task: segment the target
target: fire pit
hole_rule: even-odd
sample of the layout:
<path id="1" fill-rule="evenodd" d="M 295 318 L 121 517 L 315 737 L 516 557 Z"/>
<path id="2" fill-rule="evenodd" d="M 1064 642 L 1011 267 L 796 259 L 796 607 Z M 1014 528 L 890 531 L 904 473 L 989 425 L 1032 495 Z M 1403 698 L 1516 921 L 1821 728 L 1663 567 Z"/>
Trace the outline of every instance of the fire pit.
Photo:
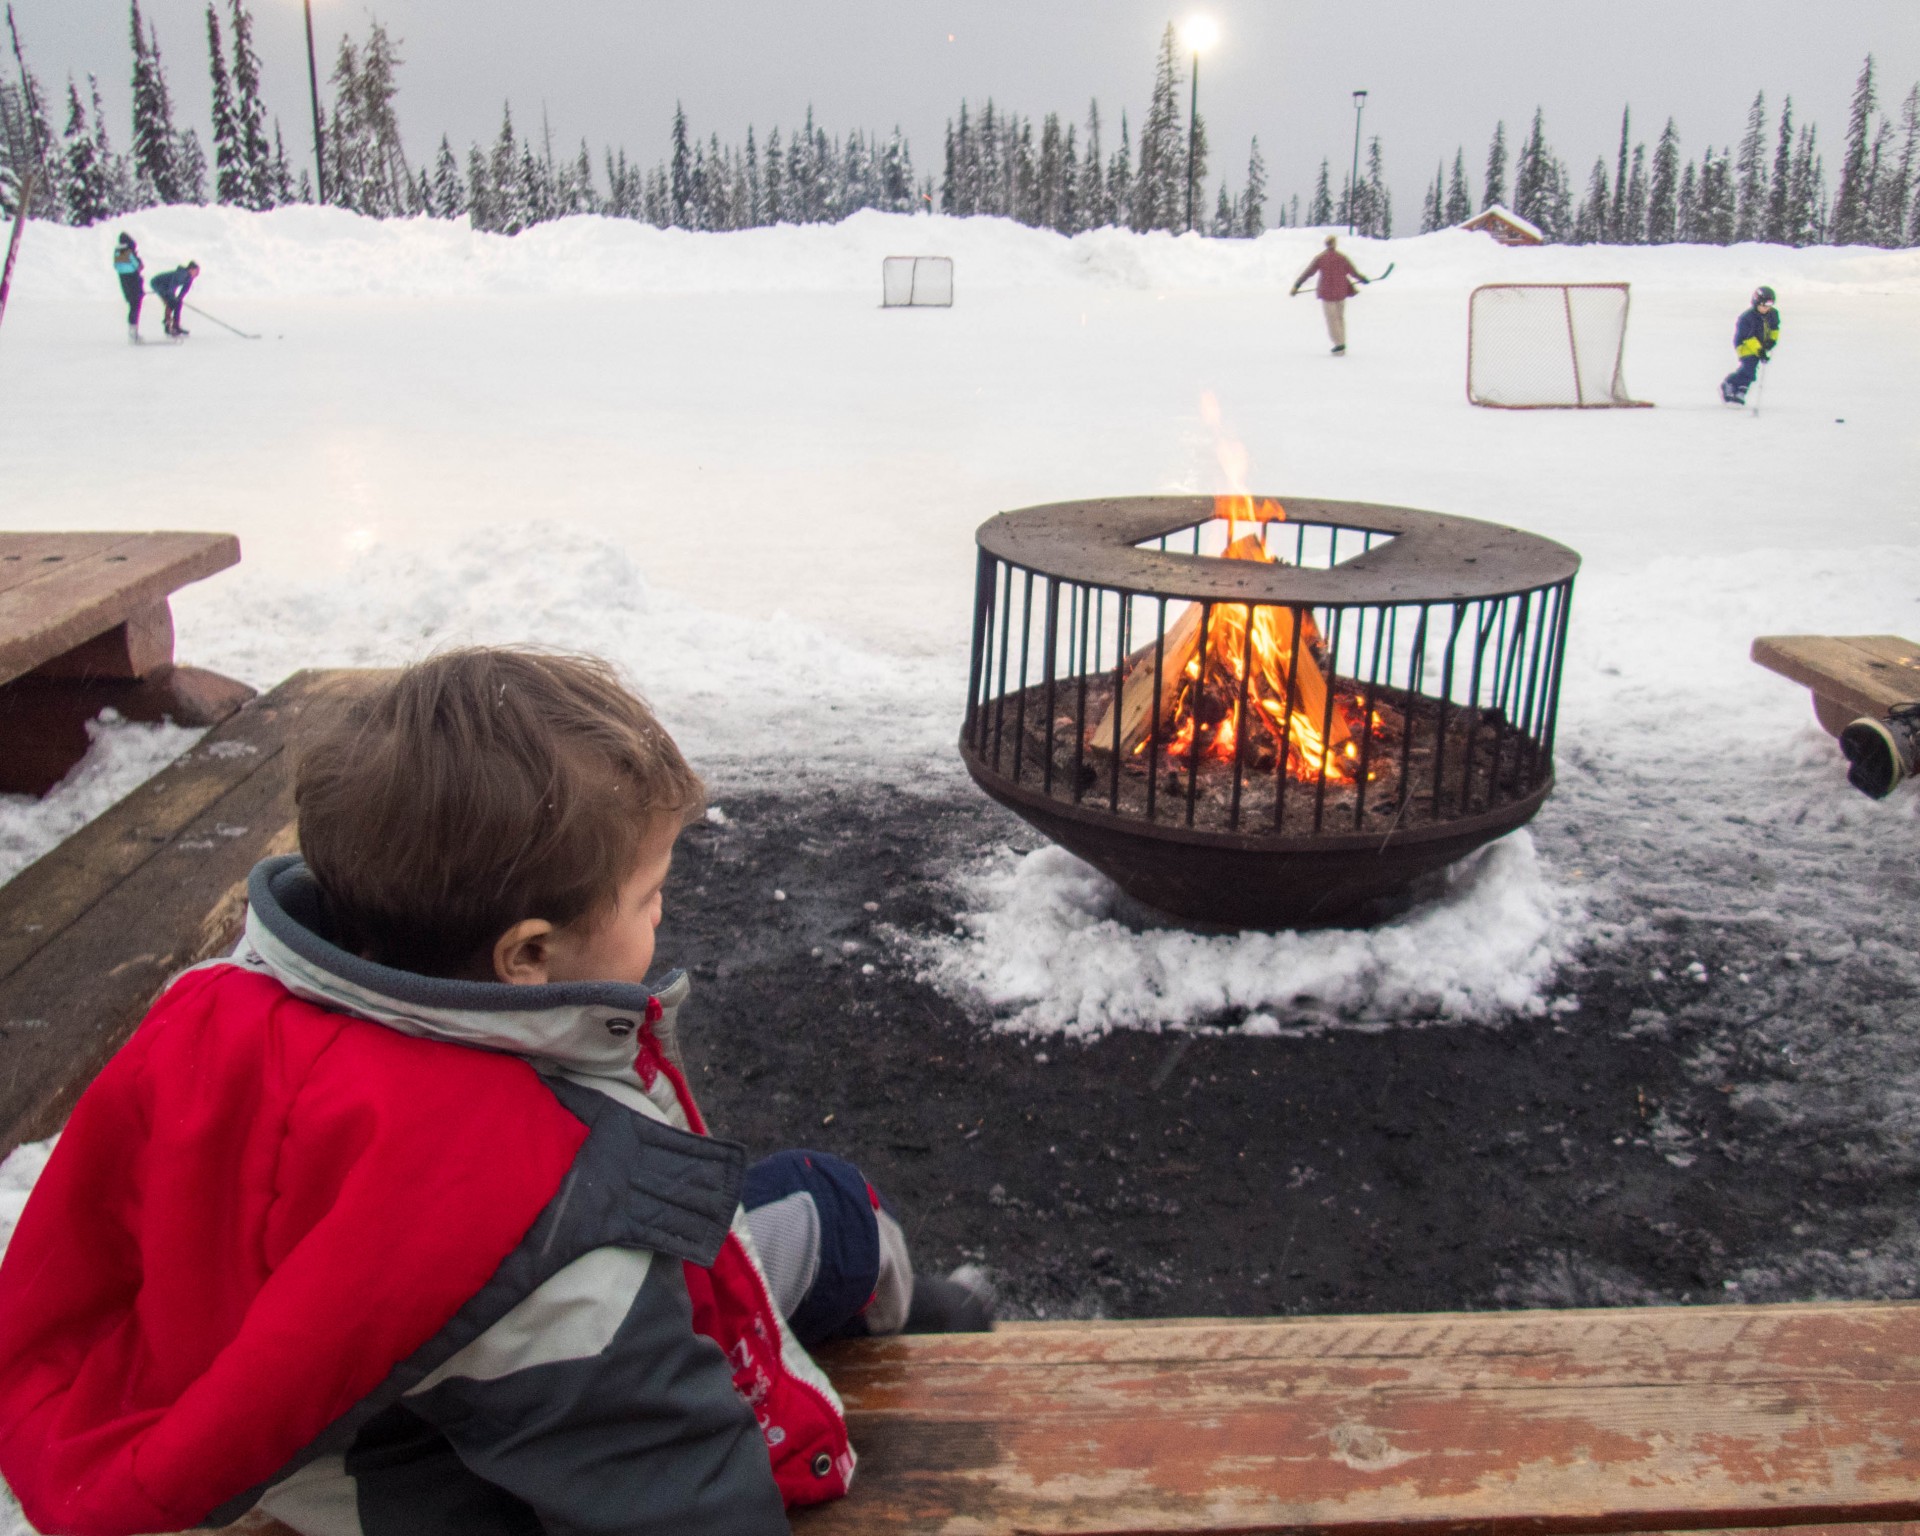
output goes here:
<path id="1" fill-rule="evenodd" d="M 1418 878 L 1531 819 L 1550 790 L 1558 693 L 1577 554 L 1557 543 L 1500 525 L 1403 508 L 1358 503 L 1238 496 L 1133 498 L 1053 504 L 1005 513 L 981 526 L 963 759 L 979 786 L 1148 907 L 1183 920 L 1232 927 L 1280 927 L 1358 919 Z"/>

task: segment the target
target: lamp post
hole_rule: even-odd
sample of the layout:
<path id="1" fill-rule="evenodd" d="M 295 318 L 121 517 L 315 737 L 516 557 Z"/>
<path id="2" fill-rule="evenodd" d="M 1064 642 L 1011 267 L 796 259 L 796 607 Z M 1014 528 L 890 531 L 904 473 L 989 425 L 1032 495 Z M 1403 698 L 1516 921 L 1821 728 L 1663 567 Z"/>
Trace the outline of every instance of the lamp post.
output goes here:
<path id="1" fill-rule="evenodd" d="M 1352 168 L 1350 177 L 1348 201 L 1349 207 L 1349 237 L 1355 233 L 1358 199 L 1358 167 L 1361 136 L 1361 121 L 1368 90 L 1358 89 L 1352 92 L 1356 113 L 1356 121 Z"/>
<path id="2" fill-rule="evenodd" d="M 1197 85 L 1200 54 L 1218 40 L 1218 26 L 1207 16 L 1193 16 L 1183 23 L 1181 31 L 1183 40 L 1193 56 L 1191 83 L 1189 134 L 1186 186 L 1186 231 L 1192 232 L 1195 221 L 1195 181 L 1197 138 Z"/>
<path id="3" fill-rule="evenodd" d="M 316 164 L 316 191 L 318 203 L 327 203 L 326 178 L 324 164 L 323 129 L 317 78 L 317 61 L 314 39 L 312 13 L 312 0 L 303 0 L 304 6 Z"/>

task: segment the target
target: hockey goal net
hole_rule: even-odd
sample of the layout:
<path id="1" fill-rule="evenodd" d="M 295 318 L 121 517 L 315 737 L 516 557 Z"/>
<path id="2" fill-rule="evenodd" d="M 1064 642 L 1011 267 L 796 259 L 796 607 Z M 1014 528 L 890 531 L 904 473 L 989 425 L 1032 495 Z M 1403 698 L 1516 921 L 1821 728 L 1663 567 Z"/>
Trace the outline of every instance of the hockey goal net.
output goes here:
<path id="1" fill-rule="evenodd" d="M 1633 407 L 1650 404 L 1630 397 L 1622 373 L 1629 304 L 1628 283 L 1590 283 L 1586 284 L 1499 284 L 1476 287 L 1470 298 L 1467 393 L 1472 404 L 1507 409 Z"/>
<path id="2" fill-rule="evenodd" d="M 949 307 L 953 304 L 954 284 L 952 258 L 938 256 L 897 256 L 883 258 L 883 307 L 933 306 Z"/>

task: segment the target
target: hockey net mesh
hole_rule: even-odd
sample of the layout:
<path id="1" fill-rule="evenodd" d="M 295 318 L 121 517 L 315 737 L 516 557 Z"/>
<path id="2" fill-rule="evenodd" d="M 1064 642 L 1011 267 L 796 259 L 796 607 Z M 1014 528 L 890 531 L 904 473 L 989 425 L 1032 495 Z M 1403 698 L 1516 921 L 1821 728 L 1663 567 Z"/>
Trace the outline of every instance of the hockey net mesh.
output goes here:
<path id="1" fill-rule="evenodd" d="M 1481 286 L 1470 296 L 1468 394 L 1474 404 L 1510 408 L 1586 408 L 1642 405 L 1626 391 L 1622 369 L 1629 300 L 1627 284 L 1515 284 Z"/>
<path id="2" fill-rule="evenodd" d="M 932 306 L 943 307 L 952 306 L 954 293 L 953 264 L 951 257 L 888 257 L 883 259 L 883 307 Z"/>

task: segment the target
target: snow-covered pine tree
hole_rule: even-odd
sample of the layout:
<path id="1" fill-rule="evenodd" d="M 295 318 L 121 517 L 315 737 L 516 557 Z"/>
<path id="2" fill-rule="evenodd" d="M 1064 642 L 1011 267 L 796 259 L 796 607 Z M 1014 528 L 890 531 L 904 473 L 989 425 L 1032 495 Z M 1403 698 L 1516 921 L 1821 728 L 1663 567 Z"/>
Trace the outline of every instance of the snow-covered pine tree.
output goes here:
<path id="1" fill-rule="evenodd" d="M 1628 181 L 1627 203 L 1624 225 L 1618 238 L 1622 243 L 1637 244 L 1646 242 L 1649 199 L 1646 166 L 1646 146 L 1639 142 L 1634 149 Z"/>
<path id="2" fill-rule="evenodd" d="M 1062 162 L 1060 174 L 1060 220 L 1054 227 L 1063 234 L 1072 235 L 1085 228 L 1085 211 L 1082 200 L 1077 140 L 1077 125 L 1070 122 L 1066 126 L 1062 146 Z"/>
<path id="3" fill-rule="evenodd" d="M 488 177 L 490 223 L 486 226 L 496 232 L 512 235 L 527 227 L 530 221 L 530 210 L 526 203 L 520 171 L 521 153 L 511 118 L 510 105 L 504 105 L 502 127 L 493 148 Z"/>
<path id="4" fill-rule="evenodd" d="M 469 202 L 457 159 L 447 136 L 443 134 L 437 153 L 432 186 L 432 203 L 435 216 L 444 219 L 453 219 L 469 212 Z"/>
<path id="5" fill-rule="evenodd" d="M 1789 205 L 1793 162 L 1793 132 L 1792 101 L 1789 95 L 1783 100 L 1764 226 L 1758 237 L 1772 243 L 1790 243 Z"/>
<path id="6" fill-rule="evenodd" d="M 1629 178 L 1630 105 L 1623 107 L 1616 168 L 1612 190 L 1612 198 L 1603 239 L 1609 243 L 1621 244 L 1634 243 L 1637 233 L 1630 233 L 1627 209 Z"/>
<path id="7" fill-rule="evenodd" d="M 1366 177 L 1362 185 L 1362 209 L 1365 215 L 1362 232 L 1381 239 L 1391 238 L 1393 227 L 1391 195 L 1385 182 L 1381 138 L 1375 135 L 1369 142 Z"/>
<path id="8" fill-rule="evenodd" d="M 68 222 L 85 228 L 110 216 L 112 211 L 110 174 L 100 163 L 98 146 L 76 85 L 70 77 L 68 117 L 64 140 L 64 177 L 63 198 Z"/>
<path id="9" fill-rule="evenodd" d="M 1866 243 L 1871 235 L 1870 137 L 1876 97 L 1873 75 L 1873 57 L 1869 54 L 1857 79 L 1851 103 L 1845 153 L 1832 213 L 1832 242 L 1841 245 Z"/>
<path id="10" fill-rule="evenodd" d="M 1181 227 L 1185 228 L 1185 213 L 1188 188 L 1191 186 L 1195 200 L 1195 226 L 1203 228 L 1203 208 L 1198 200 L 1204 196 L 1204 184 L 1209 172 L 1209 145 L 1204 115 L 1195 115 L 1187 141 L 1183 145 L 1182 165 L 1183 173 L 1178 194 Z"/>
<path id="11" fill-rule="evenodd" d="M 1489 147 L 1483 183 L 1482 209 L 1507 202 L 1507 150 L 1504 132 L 1504 121 L 1498 122 Z"/>
<path id="12" fill-rule="evenodd" d="M 1457 147 L 1456 154 L 1449 181 L 1443 216 L 1443 227 L 1457 226 L 1472 216 L 1474 209 L 1464 164 L 1464 147 Z"/>
<path id="13" fill-rule="evenodd" d="M 1710 146 L 1703 152 L 1696 210 L 1696 238 L 1702 242 L 1723 245 L 1732 243 L 1736 221 L 1736 194 L 1731 150 L 1716 155 Z"/>
<path id="14" fill-rule="evenodd" d="M 1266 170 L 1256 135 L 1251 141 L 1245 187 L 1238 202 L 1239 215 L 1237 233 L 1244 238 L 1256 238 L 1264 231 L 1266 208 L 1268 198 Z"/>
<path id="15" fill-rule="evenodd" d="M 1100 115 L 1096 98 L 1090 101 L 1086 127 L 1086 135 L 1079 173 L 1079 185 L 1081 212 L 1080 227 L 1086 229 L 1106 227 L 1114 223 L 1113 212 L 1105 181 L 1102 153 Z"/>
<path id="16" fill-rule="evenodd" d="M 382 216 L 396 216 L 407 212 L 411 174 L 403 147 L 394 104 L 398 92 L 397 71 L 403 62 L 382 23 L 373 20 L 362 52 L 359 78 L 358 123 L 363 138 L 367 204 L 363 210 Z"/>
<path id="17" fill-rule="evenodd" d="M 777 225 L 790 219 L 786 194 L 785 162 L 777 125 L 768 135 L 765 153 L 764 171 L 765 193 L 765 222 L 770 225 Z"/>
<path id="18" fill-rule="evenodd" d="M 1591 172 L 1587 192 L 1576 213 L 1572 235 L 1573 242 L 1579 244 L 1603 243 L 1607 240 L 1611 223 L 1613 199 L 1610 195 L 1605 157 L 1597 157 Z"/>
<path id="19" fill-rule="evenodd" d="M 1040 224 L 1040 183 L 1031 122 L 1013 119 L 1009 136 L 1010 212 L 1019 221 L 1030 226 Z"/>
<path id="20" fill-rule="evenodd" d="M 1230 238 L 1236 234 L 1236 212 L 1232 198 L 1224 178 L 1219 183 L 1213 217 L 1210 226 L 1202 226 L 1204 232 L 1216 238 Z"/>
<path id="21" fill-rule="evenodd" d="M 1696 164 L 1688 161 L 1683 170 L 1677 192 L 1673 239 L 1680 243 L 1694 243 L 1699 239 L 1698 200 L 1698 177 Z M 1710 161 L 1712 151 L 1708 148 L 1707 154 Z"/>
<path id="22" fill-rule="evenodd" d="M 1168 22 L 1159 45 L 1148 114 L 1143 123 L 1134 192 L 1131 223 L 1134 230 L 1178 229 L 1184 216 L 1186 159 L 1180 133 L 1179 90 L 1180 80 L 1174 26 Z"/>
<path id="23" fill-rule="evenodd" d="M 602 211 L 602 203 L 594 183 L 592 163 L 584 136 L 567 180 L 564 212 L 571 215 L 594 214 Z"/>
<path id="24" fill-rule="evenodd" d="M 113 149 L 106 123 L 98 78 L 90 73 L 89 80 L 94 143 L 96 147 L 96 161 L 107 181 L 109 212 L 115 214 L 125 212 L 133 206 L 134 179 L 130 160 Z"/>
<path id="25" fill-rule="evenodd" d="M 1134 196 L 1128 117 L 1123 109 L 1121 116 L 1119 143 L 1108 165 L 1103 206 L 1107 224 L 1116 227 L 1132 227 Z"/>
<path id="26" fill-rule="evenodd" d="M 1043 123 L 1037 166 L 1038 192 L 1038 222 L 1048 228 L 1057 230 L 1061 228 L 1064 190 L 1062 167 L 1063 138 L 1057 113 L 1048 113 Z"/>
<path id="27" fill-rule="evenodd" d="M 1749 111 L 1747 127 L 1738 150 L 1734 240 L 1751 241 L 1764 238 L 1768 214 L 1768 180 L 1767 173 L 1764 92 L 1757 92 Z"/>
<path id="28" fill-rule="evenodd" d="M 362 125 L 360 121 L 359 53 L 351 39 L 343 34 L 330 80 L 335 97 L 324 140 L 325 180 L 330 201 L 336 205 L 364 213 L 369 212 L 367 158 Z"/>
<path id="29" fill-rule="evenodd" d="M 51 122 L 46 96 L 37 77 L 27 64 L 12 6 L 8 4 L 6 14 L 10 42 L 18 73 L 18 107 L 20 150 L 15 165 L 18 172 L 30 164 L 36 171 L 32 213 L 36 218 L 59 220 L 63 211 L 60 156 Z"/>
<path id="30" fill-rule="evenodd" d="M 1551 154 L 1544 137 L 1543 109 L 1537 107 L 1528 136 L 1520 147 L 1514 169 L 1512 211 L 1542 228 L 1550 173 Z"/>
<path id="31" fill-rule="evenodd" d="M 689 142 L 688 125 L 682 104 L 677 101 L 672 122 L 670 144 L 672 222 L 675 227 L 691 228 L 692 208 L 692 152 Z"/>
<path id="32" fill-rule="evenodd" d="M 974 145 L 977 157 L 976 190 L 973 211 L 984 215 L 1003 216 L 1008 212 L 1002 175 L 1001 127 L 996 118 L 993 100 L 989 97 L 979 116 L 974 135 Z"/>
<path id="33" fill-rule="evenodd" d="M 178 133 L 175 149 L 175 160 L 180 202 L 188 204 L 205 204 L 208 200 L 207 191 L 208 163 L 196 131 L 190 127 Z"/>
<path id="34" fill-rule="evenodd" d="M 216 171 L 215 185 L 216 201 L 223 205 L 249 205 L 254 187 L 235 117 L 233 97 L 226 64 L 217 11 L 210 0 L 206 8 L 211 83 L 211 115 Z"/>
<path id="35" fill-rule="evenodd" d="M 168 204 L 183 200 L 178 164 L 178 140 L 157 39 L 142 21 L 138 0 L 130 0 L 130 24 L 134 53 L 132 84 L 133 110 L 132 161 L 137 205 Z"/>
<path id="36" fill-rule="evenodd" d="M 1445 191 L 1445 171 L 1444 162 L 1439 162 L 1436 168 L 1436 177 L 1423 200 L 1420 233 L 1433 233 L 1444 227 Z"/>
<path id="37" fill-rule="evenodd" d="M 234 112 L 244 159 L 252 185 L 248 207 L 265 210 L 289 199 L 281 191 L 282 178 L 276 162 L 279 153 L 277 124 L 275 131 L 276 143 L 270 146 L 266 132 L 266 110 L 260 94 L 260 62 L 252 40 L 252 18 L 244 0 L 231 0 Z"/>
<path id="38" fill-rule="evenodd" d="M 492 190 L 491 168 L 488 155 L 475 143 L 471 143 L 467 162 L 467 211 L 471 227 L 477 230 L 491 231 L 499 228 L 496 206 Z"/>
<path id="39" fill-rule="evenodd" d="M 812 108 L 809 104 L 803 128 L 795 132 L 790 140 L 788 156 L 788 178 L 793 200 L 792 222 L 805 223 L 817 221 L 820 202 L 819 179 L 815 157 L 815 131 Z"/>
<path id="40" fill-rule="evenodd" d="M 1817 147 L 1817 125 L 1809 124 L 1802 127 L 1797 138 L 1783 234 L 1788 244 L 1803 246 L 1819 242 L 1822 234 L 1821 213 L 1824 202 L 1823 169 Z"/>
<path id="41" fill-rule="evenodd" d="M 1680 172 L 1677 129 L 1673 120 L 1669 118 L 1656 145 L 1648 193 L 1646 235 L 1649 244 L 1673 243 L 1677 235 L 1679 176 Z"/>
<path id="42" fill-rule="evenodd" d="M 749 123 L 746 134 L 743 169 L 745 203 L 744 218 L 748 227 L 758 227 L 765 222 L 764 187 L 761 174 L 758 149 L 753 128 Z"/>
<path id="43" fill-rule="evenodd" d="M 1328 158 L 1323 157 L 1306 217 L 1306 225 L 1314 227 L 1328 226 L 1334 222 L 1334 211 L 1330 190 Z"/>
<path id="44" fill-rule="evenodd" d="M 900 127 L 896 123 L 882 156 L 881 173 L 882 206 L 893 212 L 915 212 L 918 199 L 910 147 Z M 749 129 L 749 151 L 751 151 L 751 133 Z"/>
<path id="45" fill-rule="evenodd" d="M 645 220 L 659 229 L 670 225 L 672 214 L 671 205 L 670 180 L 665 166 L 657 164 L 645 177 L 643 203 Z"/>
<path id="46" fill-rule="evenodd" d="M 1888 150 L 1882 152 L 1875 183 L 1873 224 L 1876 244 L 1890 248 L 1905 244 L 1909 219 L 1909 208 L 1916 170 L 1916 154 L 1920 152 L 1920 84 L 1915 84 L 1902 103 L 1899 130 L 1900 147 L 1897 155 Z M 1883 121 L 1883 131 L 1891 133 L 1891 126 Z"/>

